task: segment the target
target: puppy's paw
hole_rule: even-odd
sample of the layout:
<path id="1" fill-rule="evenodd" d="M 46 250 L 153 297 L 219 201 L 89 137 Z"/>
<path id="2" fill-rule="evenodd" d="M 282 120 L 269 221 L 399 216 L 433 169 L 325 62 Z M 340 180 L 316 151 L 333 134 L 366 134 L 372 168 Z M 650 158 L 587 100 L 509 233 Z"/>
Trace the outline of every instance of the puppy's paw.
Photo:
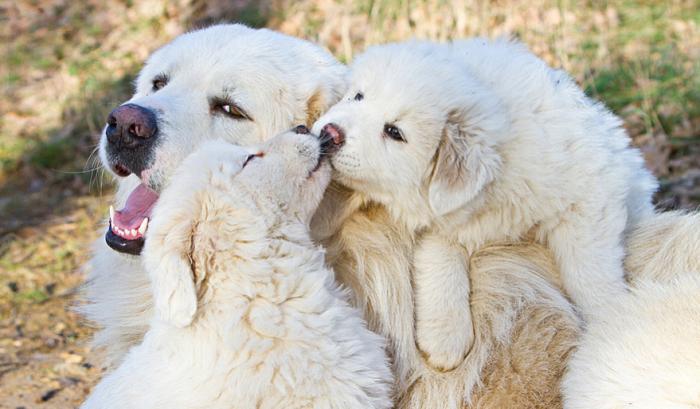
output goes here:
<path id="1" fill-rule="evenodd" d="M 467 331 L 447 331 L 448 325 L 439 329 L 437 325 L 417 325 L 417 345 L 427 364 L 434 369 L 443 372 L 447 372 L 453 370 L 463 362 L 474 342 L 474 337 L 472 328 L 463 328 Z"/>

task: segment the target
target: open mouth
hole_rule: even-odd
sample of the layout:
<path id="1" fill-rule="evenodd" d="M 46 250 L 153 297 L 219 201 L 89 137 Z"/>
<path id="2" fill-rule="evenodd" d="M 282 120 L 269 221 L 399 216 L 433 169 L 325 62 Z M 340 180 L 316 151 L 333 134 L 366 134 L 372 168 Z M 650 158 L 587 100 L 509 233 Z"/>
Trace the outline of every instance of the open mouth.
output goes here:
<path id="1" fill-rule="evenodd" d="M 108 246 L 117 251 L 128 254 L 136 255 L 140 254 L 144 244 L 144 235 L 147 230 L 152 210 L 158 198 L 158 194 L 144 184 L 141 184 L 132 191 L 127 200 L 123 209 L 119 210 L 110 207 L 110 214 L 109 227 L 105 237 Z"/>

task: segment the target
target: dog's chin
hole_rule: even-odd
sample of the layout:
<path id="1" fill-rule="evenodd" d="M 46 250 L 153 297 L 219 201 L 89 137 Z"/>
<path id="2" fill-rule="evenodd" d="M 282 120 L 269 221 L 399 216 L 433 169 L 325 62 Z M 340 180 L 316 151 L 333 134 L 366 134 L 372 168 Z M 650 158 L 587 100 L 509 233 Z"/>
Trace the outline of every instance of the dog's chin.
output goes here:
<path id="1" fill-rule="evenodd" d="M 121 253 L 137 256 L 140 255 L 145 243 L 145 239 L 143 237 L 135 239 L 126 239 L 119 236 L 113 232 L 111 226 L 109 226 L 105 235 L 105 240 L 107 245 L 114 250 Z"/>

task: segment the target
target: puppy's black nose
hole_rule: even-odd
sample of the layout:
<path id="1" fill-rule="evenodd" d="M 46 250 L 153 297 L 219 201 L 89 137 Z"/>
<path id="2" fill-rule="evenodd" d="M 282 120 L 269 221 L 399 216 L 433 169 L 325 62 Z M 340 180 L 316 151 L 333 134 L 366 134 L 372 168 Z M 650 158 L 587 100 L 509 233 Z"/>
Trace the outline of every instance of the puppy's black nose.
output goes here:
<path id="1" fill-rule="evenodd" d="M 112 111 L 108 116 L 106 134 L 108 142 L 111 144 L 127 147 L 137 145 L 139 141 L 153 137 L 157 131 L 157 123 L 155 113 L 149 109 L 133 104 L 125 104 Z"/>
<path id="2" fill-rule="evenodd" d="M 309 134 L 310 132 L 309 128 L 307 126 L 303 125 L 299 125 L 294 128 L 293 129 L 294 132 L 298 134 Z"/>
<path id="3" fill-rule="evenodd" d="M 344 131 L 338 125 L 331 123 L 325 125 L 322 129 L 320 133 L 321 145 L 322 151 L 326 153 L 333 153 L 337 151 L 345 142 L 345 138 Z"/>

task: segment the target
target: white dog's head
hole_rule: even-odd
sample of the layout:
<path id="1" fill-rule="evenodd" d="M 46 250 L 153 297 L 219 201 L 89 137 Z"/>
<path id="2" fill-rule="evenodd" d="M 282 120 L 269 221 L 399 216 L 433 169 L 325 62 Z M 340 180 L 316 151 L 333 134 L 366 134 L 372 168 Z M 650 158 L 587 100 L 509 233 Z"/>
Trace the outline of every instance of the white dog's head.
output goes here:
<path id="1" fill-rule="evenodd" d="M 259 144 L 267 137 L 298 124 L 311 125 L 326 108 L 336 101 L 344 90 L 345 68 L 328 53 L 311 43 L 264 29 L 257 30 L 238 25 L 220 25 L 182 35 L 152 55 L 138 76 L 134 97 L 110 113 L 100 144 L 100 155 L 104 165 L 121 179 L 116 203 L 122 210 L 112 211 L 107 240 L 112 248 L 137 255 L 140 251 L 151 210 L 161 189 L 169 183 L 173 171 L 189 153 L 205 140 L 221 138 L 239 145 Z"/>
<path id="2" fill-rule="evenodd" d="M 286 223 L 299 223 L 307 228 L 312 216 L 318 207 L 324 192 L 330 181 L 330 165 L 323 159 L 326 157 L 320 139 L 302 125 L 271 139 L 246 158 L 242 169 L 234 181 L 237 191 L 233 194 L 238 196 L 237 205 L 241 208 L 247 208 L 251 215 L 267 225 L 280 225 Z"/>
<path id="3" fill-rule="evenodd" d="M 330 180 L 330 167 L 324 157 L 319 139 L 302 126 L 276 136 L 258 148 L 236 146 L 221 140 L 205 142 L 199 149 L 185 159 L 173 175 L 180 181 L 164 189 L 154 211 L 155 218 L 147 234 L 144 253 L 144 263 L 152 278 L 156 309 L 161 318 L 180 327 L 188 325 L 192 320 L 197 309 L 197 294 L 202 294 L 201 287 L 205 281 L 225 292 L 221 286 L 232 281 L 228 274 L 243 275 L 248 274 L 259 275 L 261 271 L 247 271 L 247 268 L 274 256 L 277 246 L 271 243 L 278 239 L 313 245 L 308 230 L 310 220 L 317 207 Z"/>
<path id="4" fill-rule="evenodd" d="M 410 42 L 372 47 L 352 63 L 347 94 L 314 124 L 314 131 L 334 140 L 336 148 L 331 161 L 337 180 L 371 199 L 384 204 L 395 214 L 411 225 L 423 225 L 433 218 L 447 214 L 474 199 L 498 172 L 501 160 L 497 146 L 507 133 L 507 119 L 498 97 L 452 55 L 450 46 L 421 42 Z"/>

